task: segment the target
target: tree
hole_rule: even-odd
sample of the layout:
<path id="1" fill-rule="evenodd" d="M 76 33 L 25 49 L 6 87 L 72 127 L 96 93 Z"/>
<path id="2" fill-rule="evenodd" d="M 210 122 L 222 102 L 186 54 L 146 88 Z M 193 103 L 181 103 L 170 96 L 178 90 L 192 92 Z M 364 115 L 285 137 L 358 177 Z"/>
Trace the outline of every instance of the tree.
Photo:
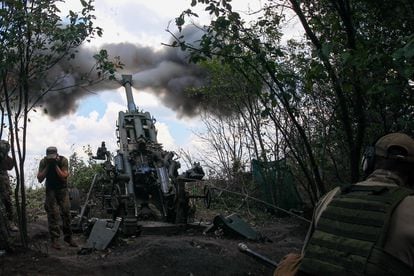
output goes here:
<path id="1" fill-rule="evenodd" d="M 7 117 L 7 126 L 10 139 L 13 157 L 15 161 L 15 170 L 17 185 L 15 192 L 16 206 L 21 238 L 23 246 L 27 246 L 27 233 L 25 179 L 24 165 L 26 157 L 26 137 L 30 111 L 34 110 L 39 101 L 48 93 L 57 93 L 65 88 L 65 76 L 59 76 L 50 82 L 44 82 L 50 71 L 60 62 L 67 62 L 75 57 L 77 49 L 82 43 L 102 34 L 102 29 L 93 25 L 94 15 L 93 1 L 80 0 L 82 8 L 79 12 L 70 11 L 65 20 L 62 18 L 56 3 L 64 1 L 46 0 L 9 0 L 0 2 L 0 48 L 1 110 Z M 106 52 L 102 51 L 96 55 L 97 63 L 94 73 L 100 73 L 93 77 L 93 81 L 99 81 L 105 78 L 113 76 L 115 68 L 114 64 L 108 61 Z M 89 78 L 83 79 L 89 84 Z"/>
<path id="2" fill-rule="evenodd" d="M 203 86 L 191 89 L 191 92 L 203 95 L 203 99 L 207 98 L 208 102 L 216 102 L 221 105 L 220 112 L 205 112 L 201 115 L 205 130 L 204 134 L 199 132 L 198 136 L 203 143 L 203 160 L 209 172 L 214 172 L 215 177 L 225 181 L 226 187 L 248 194 L 250 189 L 257 190 L 255 186 L 251 184 L 251 174 L 245 172 L 252 168 L 252 163 L 277 164 L 269 161 L 280 161 L 287 156 L 287 149 L 278 130 L 270 119 L 265 117 L 261 114 L 264 107 L 262 99 L 257 94 L 262 85 L 248 80 L 231 66 L 221 63 L 218 58 L 199 63 L 208 73 L 208 77 Z M 270 203 L 277 204 L 275 197 L 278 183 L 274 179 L 273 170 L 263 170 L 270 173 L 261 173 L 268 188 Z M 251 71 L 249 75 L 256 73 Z"/>
<path id="3" fill-rule="evenodd" d="M 348 1 L 344 0 L 300 1 L 265 1 L 261 10 L 254 13 L 256 19 L 245 23 L 240 13 L 233 11 L 230 0 L 193 0 L 191 6 L 202 5 L 213 16 L 198 45 L 192 45 L 186 42 L 184 37 L 176 36 L 172 46 L 178 46 L 192 54 L 192 61 L 198 62 L 215 56 L 244 75 L 246 79 L 258 79 L 264 84 L 260 94 L 264 108 L 263 114 L 271 118 L 290 146 L 294 159 L 306 177 L 314 197 L 318 198 L 330 185 L 333 178 L 323 178 L 329 175 L 348 183 L 359 180 L 360 162 L 364 144 L 380 134 L 391 131 L 404 131 L 412 134 L 413 100 L 413 86 L 410 81 L 413 77 L 413 37 L 414 5 L 409 0 L 391 1 Z M 298 19 L 305 33 L 300 39 L 282 40 L 283 28 L 294 15 Z M 196 16 L 191 10 L 186 10 L 175 20 L 180 30 L 185 24 L 186 18 Z M 321 174 L 322 170 L 328 171 L 335 167 L 338 175 L 327 173 Z"/>
<path id="4" fill-rule="evenodd" d="M 103 172 L 103 168 L 101 164 L 97 164 L 90 158 L 87 163 L 80 157 L 79 157 L 78 153 L 74 152 L 69 158 L 69 177 L 68 181 L 70 184 L 72 186 L 82 190 L 86 193 L 88 192 L 94 176 L 96 173 Z M 90 152 L 90 146 L 85 147 L 85 152 Z"/>

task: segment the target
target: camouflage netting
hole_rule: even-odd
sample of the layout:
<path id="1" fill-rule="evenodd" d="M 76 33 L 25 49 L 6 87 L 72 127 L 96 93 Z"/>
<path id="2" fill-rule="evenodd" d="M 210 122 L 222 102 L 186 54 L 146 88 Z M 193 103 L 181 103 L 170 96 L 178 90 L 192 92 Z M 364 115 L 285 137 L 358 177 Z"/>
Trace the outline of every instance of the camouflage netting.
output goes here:
<path id="1" fill-rule="evenodd" d="M 263 200 L 270 204 L 274 205 L 287 210 L 296 209 L 301 209 L 302 205 L 302 201 L 296 188 L 293 182 L 293 177 L 291 172 L 286 164 L 285 160 L 274 161 L 270 162 L 263 162 L 256 160 L 252 160 L 252 169 L 253 179 L 256 184 L 261 187 L 263 194 Z"/>

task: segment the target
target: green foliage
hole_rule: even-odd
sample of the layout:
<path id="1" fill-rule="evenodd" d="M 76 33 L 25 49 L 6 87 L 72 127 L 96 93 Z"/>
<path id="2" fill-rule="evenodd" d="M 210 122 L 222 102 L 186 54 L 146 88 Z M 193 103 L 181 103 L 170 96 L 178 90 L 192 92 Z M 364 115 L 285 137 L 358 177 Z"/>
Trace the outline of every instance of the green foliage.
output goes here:
<path id="1" fill-rule="evenodd" d="M 70 186 L 77 188 L 85 193 L 87 193 L 90 186 L 92 182 L 94 175 L 97 173 L 103 172 L 103 169 L 101 165 L 89 160 L 89 162 L 86 162 L 80 158 L 78 154 L 75 151 L 69 158 L 69 177 L 68 181 Z"/>
<path id="2" fill-rule="evenodd" d="M 254 21 L 245 22 L 240 13 L 234 11 L 228 1 L 192 1 L 191 6 L 203 5 L 208 13 L 213 16 L 201 39 L 199 48 L 184 47 L 186 41 L 179 39 L 176 44 L 192 52 L 192 61 L 200 63 L 212 58 L 220 60 L 224 68 L 238 72 L 248 81 L 255 80 L 261 88 L 257 98 L 263 106 L 261 113 L 264 118 L 270 118 L 283 138 L 289 150 L 284 153 L 298 169 L 299 182 L 310 183 L 307 188 L 315 199 L 333 184 L 358 180 L 363 147 L 379 135 L 391 131 L 402 131 L 413 135 L 414 99 L 412 80 L 414 76 L 414 41 L 413 37 L 414 7 L 410 0 L 386 1 L 352 1 L 289 1 L 283 2 L 265 1 L 261 10 L 256 12 Z M 289 7 L 303 27 L 304 33 L 301 38 L 293 38 L 286 42 L 282 41 L 282 35 L 292 15 L 285 7 Z M 190 9 L 180 15 L 178 25 L 183 29 L 187 18 L 193 15 Z M 211 82 L 210 92 L 216 90 L 215 83 Z M 221 90 L 232 91 L 227 86 Z M 246 91 L 241 91 L 239 95 L 245 95 Z"/>
<path id="3" fill-rule="evenodd" d="M 262 85 L 256 78 L 246 78 L 241 72 L 218 59 L 210 59 L 212 60 L 200 61 L 200 65 L 207 73 L 206 83 L 203 86 L 190 88 L 188 92 L 192 94 L 199 94 L 210 101 L 220 103 L 220 109 L 225 114 L 231 114 L 239 111 L 246 98 L 255 98 Z M 254 74 L 254 72 L 250 72 L 250 74 Z"/>
<path id="4" fill-rule="evenodd" d="M 26 195 L 24 175 L 24 166 L 26 154 L 26 138 L 28 118 L 28 114 L 38 103 L 44 95 L 57 88 L 64 89 L 58 80 L 49 81 L 46 77 L 51 70 L 60 62 L 68 62 L 76 56 L 77 49 L 82 43 L 102 34 L 102 29 L 93 25 L 94 15 L 93 0 L 80 0 L 82 6 L 80 11 L 70 11 L 65 20 L 58 7 L 58 3 L 65 2 L 58 0 L 33 0 L 29 1 L 9 0 L 0 2 L 0 72 L 1 90 L 0 99 L 1 123 L 2 127 L 6 115 L 10 138 L 11 152 L 15 161 L 15 170 L 17 185 L 15 192 L 15 198 L 22 242 L 23 246 L 27 246 L 27 240 Z M 98 81 L 114 75 L 114 67 L 106 61 L 101 52 L 98 64 Z"/>
<path id="5" fill-rule="evenodd" d="M 44 95 L 56 89 L 64 89 L 58 80 L 43 81 L 51 70 L 60 62 L 69 62 L 76 57 L 78 47 L 96 37 L 102 35 L 103 30 L 92 23 L 95 18 L 93 0 L 80 0 L 82 6 L 79 11 L 69 11 L 68 15 L 63 15 L 59 9 L 58 4 L 66 1 L 37 0 L 25 2 L 15 0 L 0 3 L 0 54 L 0 75 L 3 84 L 1 89 L 3 93 L 0 98 L 3 108 L 5 104 L 4 101 L 8 100 L 12 110 L 18 112 L 17 116 L 26 116 L 28 111 L 32 110 Z M 119 60 L 109 61 L 105 50 L 101 50 L 95 57 L 97 62 L 95 68 L 91 68 L 91 72 L 96 72 L 96 76 L 91 76 L 86 73 L 82 77 L 83 83 L 76 83 L 75 86 L 88 84 L 92 81 L 97 82 L 107 78 L 113 78 L 116 68 L 123 68 Z M 12 96 L 7 99 L 7 94 Z"/>
<path id="6" fill-rule="evenodd" d="M 28 222 L 32 222 L 37 220 L 40 216 L 45 216 L 46 214 L 44 207 L 45 197 L 45 187 L 36 187 L 34 188 L 29 188 L 27 191 L 27 208 Z"/>
<path id="7" fill-rule="evenodd" d="M 97 63 L 97 67 L 96 68 L 100 77 L 103 74 L 108 74 L 108 79 L 113 80 L 115 80 L 115 73 L 117 69 L 122 69 L 124 65 L 120 60 L 118 56 L 115 60 L 109 60 L 109 57 L 107 52 L 105 49 L 101 49 L 98 53 L 93 56 L 95 59 Z"/>

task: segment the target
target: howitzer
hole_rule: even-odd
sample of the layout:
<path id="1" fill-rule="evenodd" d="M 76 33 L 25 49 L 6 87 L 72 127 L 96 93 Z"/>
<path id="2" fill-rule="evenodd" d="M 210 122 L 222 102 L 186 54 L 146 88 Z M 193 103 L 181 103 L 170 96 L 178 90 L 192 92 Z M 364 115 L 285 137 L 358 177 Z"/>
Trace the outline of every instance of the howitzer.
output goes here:
<path id="1" fill-rule="evenodd" d="M 100 189 L 100 196 L 102 204 L 108 213 L 112 214 L 113 220 L 118 217 L 122 217 L 122 224 L 121 228 L 124 233 L 131 234 L 136 233 L 137 221 L 142 220 L 158 220 L 173 223 L 186 223 L 189 213 L 189 201 L 191 197 L 185 189 L 186 182 L 202 180 L 204 173 L 199 163 L 195 163 L 193 168 L 181 175 L 177 172 L 180 167 L 174 152 L 164 150 L 161 144 L 157 142 L 157 132 L 155 128 L 155 119 L 147 112 L 142 112 L 138 110 L 134 102 L 131 88 L 132 82 L 132 75 L 122 75 L 122 84 L 125 88 L 128 108 L 127 112 L 119 111 L 117 126 L 117 141 L 119 148 L 113 158 L 103 142 L 93 159 L 105 160 L 103 167 L 105 172 L 97 177 L 93 184 Z"/>

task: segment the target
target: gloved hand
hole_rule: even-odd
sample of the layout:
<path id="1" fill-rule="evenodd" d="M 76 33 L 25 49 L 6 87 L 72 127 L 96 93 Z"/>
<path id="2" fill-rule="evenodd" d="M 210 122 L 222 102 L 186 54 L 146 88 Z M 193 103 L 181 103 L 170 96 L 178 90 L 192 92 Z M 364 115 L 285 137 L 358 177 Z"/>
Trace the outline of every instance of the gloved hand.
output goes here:
<path id="1" fill-rule="evenodd" d="M 279 264 L 279 265 L 275 270 L 273 276 L 295 276 L 298 271 L 301 261 L 303 257 L 299 254 L 290 253 L 283 258 Z"/>

